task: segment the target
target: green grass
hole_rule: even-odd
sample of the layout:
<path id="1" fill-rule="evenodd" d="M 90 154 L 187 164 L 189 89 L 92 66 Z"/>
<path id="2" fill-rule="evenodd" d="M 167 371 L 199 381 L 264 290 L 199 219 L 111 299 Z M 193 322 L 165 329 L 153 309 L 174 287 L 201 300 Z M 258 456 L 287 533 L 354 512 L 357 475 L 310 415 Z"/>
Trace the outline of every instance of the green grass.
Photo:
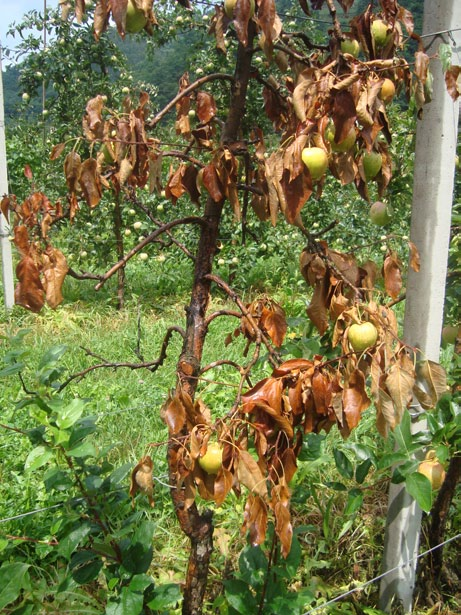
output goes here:
<path id="1" fill-rule="evenodd" d="M 357 466 L 356 446 L 367 446 L 379 456 L 393 445 L 377 436 L 374 426 L 374 411 L 370 407 L 348 441 L 344 442 L 336 429 L 320 439 L 321 453 L 315 460 L 301 461 L 293 485 L 293 521 L 295 527 L 304 527 L 300 534 L 303 553 L 301 568 L 289 581 L 293 588 L 310 586 L 316 594 L 326 597 L 335 595 L 352 582 L 363 582 L 379 573 L 387 499 L 388 472 L 371 472 L 362 486 L 365 500 L 358 514 L 345 515 L 350 490 L 357 486 L 355 481 L 341 477 L 333 461 L 333 449 L 340 449 Z M 2 378 L 0 393 L 1 422 L 25 429 L 31 426 L 28 408 L 15 409 L 15 401 L 37 386 L 37 366 L 45 352 L 52 346 L 64 345 L 68 348 L 59 363 L 64 368 L 60 381 L 99 362 L 98 358 L 89 355 L 87 350 L 111 362 L 141 362 L 135 352 L 138 346 L 145 361 L 156 360 L 167 327 L 176 324 L 183 325 L 186 296 L 129 296 L 124 310 L 116 311 L 111 307 L 110 294 L 102 296 L 74 288 L 67 303 L 54 311 L 47 309 L 36 315 L 15 307 L 10 314 L 3 314 L 0 320 L 0 356 L 12 349 L 10 339 L 21 330 L 27 330 L 21 346 L 27 350 L 22 384 L 17 377 Z M 81 397 L 88 400 L 87 412 L 98 417 L 97 448 L 111 447 L 109 459 L 116 467 L 128 462 L 133 466 L 148 450 L 154 459 L 155 508 L 151 510 L 145 498 L 138 496 L 136 510 L 155 522 L 152 576 L 160 583 L 183 582 L 187 561 L 187 539 L 180 533 L 169 496 L 165 446 L 149 446 L 167 441 L 167 429 L 160 417 L 160 410 L 175 382 L 176 364 L 182 345 L 181 336 L 174 334 L 164 364 L 154 373 L 144 369 L 97 369 L 66 387 L 63 392 L 65 398 Z M 42 487 L 41 470 L 24 473 L 24 462 L 32 446 L 23 435 L 1 428 L 0 433 L 0 519 L 54 503 Z M 215 549 L 210 570 L 210 592 L 207 612 L 212 612 L 212 598 L 222 592 L 223 571 L 228 575 L 236 569 L 238 557 L 247 542 L 240 530 L 243 519 L 244 499 L 231 495 L 221 507 L 215 508 Z M 216 417 L 224 414 L 232 404 L 239 375 L 227 366 L 207 372 L 197 391 Z M 213 320 L 205 349 L 203 364 L 224 358 L 241 362 L 245 343 L 241 335 L 226 347 L 223 339 L 237 327 L 236 319 L 223 317 Z M 296 283 L 277 291 L 276 299 L 285 306 L 299 343 L 311 344 L 310 352 L 319 347 L 319 341 L 310 339 L 310 330 L 302 324 L 301 339 L 297 327 L 302 321 L 307 300 Z M 11 521 L 0 526 L 3 535 L 23 535 L 43 539 L 39 532 L 56 513 L 52 510 L 18 521 Z M 362 595 L 363 604 L 376 604 L 377 586 L 371 586 Z M 225 298 L 218 296 L 209 309 L 235 308 Z M 268 365 L 261 360 L 255 379 L 270 374 Z M 83 600 L 78 591 L 68 602 Z M 57 568 L 43 574 L 60 577 Z M 88 606 L 98 612 L 97 602 Z M 27 559 L 29 551 L 26 544 L 23 551 Z M 50 548 L 42 545 L 43 553 Z M 337 612 L 354 613 L 343 609 Z"/>

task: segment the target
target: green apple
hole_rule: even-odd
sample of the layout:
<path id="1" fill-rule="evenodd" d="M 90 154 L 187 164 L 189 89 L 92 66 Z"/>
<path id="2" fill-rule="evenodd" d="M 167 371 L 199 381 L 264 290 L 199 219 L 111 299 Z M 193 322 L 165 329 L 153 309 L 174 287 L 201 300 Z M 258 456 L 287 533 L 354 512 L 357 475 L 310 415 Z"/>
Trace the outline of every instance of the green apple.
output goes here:
<path id="1" fill-rule="evenodd" d="M 370 322 L 364 322 L 360 323 L 355 323 L 350 326 L 348 332 L 348 340 L 353 350 L 360 353 L 370 347 L 375 345 L 378 338 L 378 332 L 375 326 Z"/>
<path id="2" fill-rule="evenodd" d="M 442 330 L 442 341 L 444 346 L 450 344 L 455 344 L 458 334 L 459 329 L 457 326 L 449 325 L 445 325 Z"/>
<path id="3" fill-rule="evenodd" d="M 385 226 L 392 220 L 392 216 L 393 212 L 391 206 L 384 203 L 380 201 L 376 201 L 370 208 L 370 212 L 369 213 L 372 223 L 378 226 Z"/>
<path id="4" fill-rule="evenodd" d="M 382 165 L 382 155 L 378 152 L 373 151 L 364 153 L 363 158 L 363 166 L 365 177 L 367 181 L 374 178 L 378 173 L 381 169 Z"/>
<path id="5" fill-rule="evenodd" d="M 144 261 L 148 260 L 149 256 L 147 253 L 143 252 L 142 251 L 139 255 L 140 260 Z"/>
<path id="6" fill-rule="evenodd" d="M 341 43 L 340 47 L 343 54 L 347 53 L 351 55 L 356 58 L 359 54 L 361 49 L 360 44 L 356 39 L 350 38 L 345 38 Z"/>
<path id="7" fill-rule="evenodd" d="M 143 11 L 137 7 L 133 0 L 128 0 L 126 15 L 126 31 L 130 33 L 136 33 L 141 31 L 145 26 L 147 22 L 147 19 Z"/>
<path id="8" fill-rule="evenodd" d="M 207 474 L 214 475 L 218 473 L 222 466 L 222 462 L 223 450 L 220 444 L 216 442 L 208 443 L 207 450 L 203 456 L 199 457 L 198 461 L 200 466 Z"/>
<path id="9" fill-rule="evenodd" d="M 224 9 L 226 14 L 229 19 L 233 19 L 233 15 L 235 6 L 236 6 L 237 0 L 224 0 Z M 250 18 L 252 18 L 255 12 L 255 0 L 250 0 Z"/>
<path id="10" fill-rule="evenodd" d="M 30 99 L 30 95 L 26 92 L 25 91 L 22 95 L 22 99 L 24 102 L 28 102 Z"/>
<path id="11" fill-rule="evenodd" d="M 346 152 L 352 149 L 355 143 L 356 139 L 356 133 L 354 125 L 350 130 L 346 136 L 341 142 L 337 143 L 334 141 L 335 135 L 335 129 L 334 125 L 331 121 L 326 128 L 325 135 L 327 139 L 331 145 L 332 151 L 337 152 Z"/>
<path id="12" fill-rule="evenodd" d="M 309 170 L 312 180 L 316 181 L 322 177 L 328 166 L 328 156 L 324 149 L 317 147 L 307 147 L 302 150 L 301 157 L 303 162 Z"/>
<path id="13" fill-rule="evenodd" d="M 389 30 L 389 27 L 383 20 L 377 19 L 372 22 L 371 29 L 371 34 L 374 41 L 376 47 L 384 47 L 388 43 L 390 39 L 392 34 Z"/>
<path id="14" fill-rule="evenodd" d="M 133 228 L 136 230 L 138 230 L 142 227 L 142 223 L 141 221 L 137 221 L 133 224 Z"/>

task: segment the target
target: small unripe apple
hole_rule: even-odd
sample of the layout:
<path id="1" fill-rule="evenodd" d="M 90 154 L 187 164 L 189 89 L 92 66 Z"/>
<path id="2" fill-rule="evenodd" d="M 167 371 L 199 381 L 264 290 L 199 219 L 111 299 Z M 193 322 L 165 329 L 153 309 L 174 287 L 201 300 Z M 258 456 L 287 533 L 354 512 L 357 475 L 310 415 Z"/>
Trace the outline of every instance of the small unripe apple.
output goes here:
<path id="1" fill-rule="evenodd" d="M 239 258 L 234 256 L 232 259 L 232 262 L 233 264 L 237 264 L 239 262 Z"/>
<path id="2" fill-rule="evenodd" d="M 46 109 L 43 109 L 42 112 L 42 116 L 46 117 L 49 113 L 50 112 Z"/>
<path id="3" fill-rule="evenodd" d="M 142 251 L 139 255 L 140 260 L 144 261 L 148 260 L 149 256 L 147 253 L 143 252 Z"/>
<path id="4" fill-rule="evenodd" d="M 25 91 L 22 95 L 22 99 L 24 102 L 28 102 L 30 99 L 30 95 L 26 92 Z"/>
<path id="5" fill-rule="evenodd" d="M 126 31 L 130 33 L 136 33 L 141 31 L 145 26 L 147 22 L 147 19 L 143 11 L 138 8 L 132 0 L 128 0 L 126 15 Z"/>
<path id="6" fill-rule="evenodd" d="M 229 19 L 233 18 L 234 9 L 236 5 L 237 1 L 238 0 L 224 0 L 224 9 L 226 14 Z M 250 18 L 252 18 L 254 14 L 255 10 L 255 0 L 250 0 Z"/>
<path id="7" fill-rule="evenodd" d="M 222 462 L 223 450 L 220 444 L 216 442 L 212 442 L 207 444 L 207 449 L 204 455 L 198 458 L 199 465 L 207 474 L 214 475 L 218 473 L 222 466 Z"/>
<path id="8" fill-rule="evenodd" d="M 124 233 L 126 237 L 127 236 L 130 236 L 131 234 L 131 230 L 129 229 L 125 229 Z"/>
<path id="9" fill-rule="evenodd" d="M 136 214 L 136 210 L 135 209 L 131 209 L 128 211 L 129 215 L 133 215 L 132 216 Z"/>
<path id="10" fill-rule="evenodd" d="M 160 212 L 164 211 L 164 205 L 160 203 L 160 204 L 157 205 L 156 210 Z"/>
<path id="11" fill-rule="evenodd" d="M 86 258 L 87 256 L 87 252 L 84 250 L 80 252 L 80 257 L 82 258 Z"/>
<path id="12" fill-rule="evenodd" d="M 326 152 L 322 148 L 316 147 L 307 147 L 302 150 L 301 156 L 303 162 L 309 170 L 312 180 L 316 181 L 322 177 L 328 166 L 328 158 Z"/>
<path id="13" fill-rule="evenodd" d="M 121 91 L 122 91 L 123 94 L 129 94 L 130 92 L 130 88 L 126 86 L 124 86 Z"/>
<path id="14" fill-rule="evenodd" d="M 389 223 L 392 219 L 392 210 L 391 206 L 384 203 L 380 201 L 376 201 L 370 208 L 370 212 L 369 213 L 372 223 L 378 226 L 384 226 Z"/>
<path id="15" fill-rule="evenodd" d="M 385 78 L 380 90 L 379 97 L 384 103 L 388 103 L 392 101 L 396 91 L 394 83 L 389 78 Z"/>
<path id="16" fill-rule="evenodd" d="M 225 260 L 223 258 L 219 258 L 217 262 L 219 266 L 223 266 L 225 264 Z"/>
<path id="17" fill-rule="evenodd" d="M 363 156 L 363 167 L 366 180 L 373 179 L 378 173 L 381 169 L 382 165 L 382 157 L 380 153 L 372 151 L 373 152 L 366 152 Z"/>
<path id="18" fill-rule="evenodd" d="M 377 19 L 372 22 L 371 29 L 371 34 L 374 41 L 376 47 L 384 47 L 389 41 L 392 35 L 389 31 L 389 27 L 383 20 Z"/>
<path id="19" fill-rule="evenodd" d="M 359 54 L 361 49 L 360 44 L 356 39 L 352 38 L 345 38 L 341 43 L 340 47 L 342 53 L 347 53 L 351 55 L 356 58 Z"/>
<path id="20" fill-rule="evenodd" d="M 189 118 L 195 118 L 196 114 L 196 111 L 194 109 L 190 109 L 188 113 Z"/>
<path id="21" fill-rule="evenodd" d="M 142 223 L 141 221 L 137 221 L 133 224 L 133 228 L 136 230 L 138 230 L 142 227 Z"/>
<path id="22" fill-rule="evenodd" d="M 161 263 L 163 263 L 166 259 L 165 255 L 163 254 L 159 254 L 157 257 L 157 261 Z"/>
<path id="23" fill-rule="evenodd" d="M 437 490 L 440 488 L 445 479 L 446 473 L 442 464 L 438 460 L 434 454 L 420 463 L 418 467 L 418 472 L 424 475 L 431 482 L 432 489 Z"/>
<path id="24" fill-rule="evenodd" d="M 375 345 L 378 337 L 378 332 L 375 326 L 370 322 L 364 322 L 360 323 L 355 323 L 350 326 L 348 332 L 348 340 L 353 350 L 360 353 L 370 347 Z"/>
<path id="25" fill-rule="evenodd" d="M 442 330 L 442 341 L 444 345 L 451 344 L 455 344 L 458 334 L 459 329 L 457 326 L 449 325 L 445 325 Z"/>

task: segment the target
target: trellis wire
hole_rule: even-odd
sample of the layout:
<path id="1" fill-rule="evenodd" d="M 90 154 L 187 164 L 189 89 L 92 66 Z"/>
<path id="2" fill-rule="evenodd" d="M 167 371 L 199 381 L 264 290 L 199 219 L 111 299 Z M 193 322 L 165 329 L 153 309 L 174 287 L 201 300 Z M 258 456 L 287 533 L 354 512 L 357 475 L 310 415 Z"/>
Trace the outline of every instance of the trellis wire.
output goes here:
<path id="1" fill-rule="evenodd" d="M 461 538 L 461 533 L 458 534 L 427 550 L 419 554 L 405 562 L 388 570 L 356 587 L 352 588 L 346 592 L 337 596 L 334 598 L 303 613 L 303 615 L 310 615 L 324 609 L 328 606 L 335 603 L 348 596 L 356 592 L 362 591 L 364 589 L 368 586 L 380 580 L 390 574 L 398 570 L 407 566 L 422 557 L 453 541 Z"/>

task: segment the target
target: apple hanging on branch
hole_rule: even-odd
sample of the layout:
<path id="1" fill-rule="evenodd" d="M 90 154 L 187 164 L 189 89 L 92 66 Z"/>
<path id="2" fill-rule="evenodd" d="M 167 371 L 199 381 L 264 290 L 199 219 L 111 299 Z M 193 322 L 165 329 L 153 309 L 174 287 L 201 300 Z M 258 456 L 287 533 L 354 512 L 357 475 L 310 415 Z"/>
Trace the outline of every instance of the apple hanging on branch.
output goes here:
<path id="1" fill-rule="evenodd" d="M 143 10 L 139 8 L 134 0 L 128 0 L 126 15 L 126 31 L 130 33 L 137 33 L 141 31 L 146 25 L 147 19 Z"/>
<path id="2" fill-rule="evenodd" d="M 378 332 L 373 323 L 367 321 L 360 323 L 355 323 L 350 326 L 348 332 L 348 340 L 350 345 L 355 352 L 362 352 L 376 344 L 378 337 Z"/>
<path id="3" fill-rule="evenodd" d="M 315 181 L 321 178 L 325 172 L 328 166 L 328 156 L 324 149 L 317 147 L 307 147 L 302 150 L 301 157 L 303 162 L 308 169 L 312 179 Z"/>
<path id="4" fill-rule="evenodd" d="M 205 454 L 198 458 L 198 462 L 200 466 L 207 474 L 212 475 L 216 475 L 222 467 L 223 447 L 217 442 L 209 442 Z"/>
<path id="5" fill-rule="evenodd" d="M 435 450 L 427 452 L 425 460 L 420 463 L 418 467 L 418 472 L 424 475 L 430 482 L 433 490 L 438 490 L 444 482 L 446 474 L 445 469 L 436 456 Z"/>

